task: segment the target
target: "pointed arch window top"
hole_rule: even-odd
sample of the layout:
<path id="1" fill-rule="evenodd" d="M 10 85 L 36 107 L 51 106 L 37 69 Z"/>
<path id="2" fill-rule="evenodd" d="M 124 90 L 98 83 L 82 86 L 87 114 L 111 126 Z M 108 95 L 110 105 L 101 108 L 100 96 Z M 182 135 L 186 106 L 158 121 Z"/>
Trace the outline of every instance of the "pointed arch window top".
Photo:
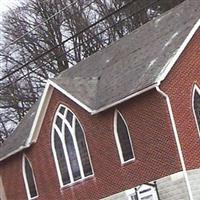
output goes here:
<path id="1" fill-rule="evenodd" d="M 23 156 L 22 164 L 23 168 L 23 176 L 26 190 L 27 194 L 29 200 L 34 199 L 38 197 L 38 192 L 37 188 L 34 174 L 31 163 L 30 162 L 28 159 L 24 154 Z"/>
<path id="2" fill-rule="evenodd" d="M 53 153 L 59 180 L 61 187 L 78 181 L 84 179 L 89 176 L 93 175 L 93 171 L 86 141 L 84 132 L 82 127 L 78 119 L 74 113 L 69 109 L 63 105 L 60 105 L 54 117 L 54 120 L 52 134 L 52 149 Z"/>
<path id="3" fill-rule="evenodd" d="M 118 150 L 119 155 L 121 162 L 121 163 L 125 163 L 135 159 L 134 153 L 133 150 L 132 144 L 128 127 L 125 120 L 122 115 L 118 110 L 115 110 L 114 119 L 114 133 Z"/>
<path id="4" fill-rule="evenodd" d="M 194 85 L 193 92 L 192 102 L 193 112 L 197 128 L 199 136 L 200 138 L 200 88 L 196 85 Z"/>

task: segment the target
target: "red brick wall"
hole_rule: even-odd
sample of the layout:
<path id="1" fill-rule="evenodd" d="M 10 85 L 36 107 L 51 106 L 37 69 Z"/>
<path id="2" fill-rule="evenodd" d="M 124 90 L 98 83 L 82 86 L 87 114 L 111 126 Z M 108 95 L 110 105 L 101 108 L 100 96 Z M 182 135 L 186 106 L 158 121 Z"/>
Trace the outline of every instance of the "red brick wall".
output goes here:
<path id="1" fill-rule="evenodd" d="M 9 158 L 2 162 L 0 162 L 0 173 L 5 191 L 7 199 L 10 200 L 27 199 L 25 189 L 22 172 L 22 163 L 21 157 L 22 159 L 22 153 L 18 153 L 18 154 L 14 156 Z"/>
<path id="2" fill-rule="evenodd" d="M 192 109 L 192 97 L 193 85 L 196 84 L 200 86 L 200 28 L 194 36 L 187 47 L 182 54 L 178 61 L 172 69 L 167 78 L 163 83 L 162 89 L 168 94 L 171 101 L 172 106 L 179 136 L 184 154 L 186 164 L 188 169 L 200 168 L 200 139 L 196 125 Z"/>
<path id="3" fill-rule="evenodd" d="M 58 91 L 54 90 L 53 95 L 49 104 L 37 143 L 28 148 L 25 152 L 32 164 L 35 174 L 40 197 L 38 199 L 44 200 L 48 199 L 57 200 L 67 199 L 72 200 L 96 200 L 133 187 L 143 183 L 157 179 L 176 172 L 180 170 L 180 166 L 173 134 L 169 118 L 165 99 L 155 91 L 153 90 L 121 104 L 117 108 L 122 114 L 128 125 L 136 158 L 134 162 L 122 166 L 120 162 L 113 131 L 114 107 L 108 110 L 93 116 L 91 115 Z M 72 110 L 79 119 L 85 131 L 95 175 L 87 180 L 77 183 L 72 186 L 60 189 L 51 147 L 51 127 L 55 111 L 60 103 L 64 104 Z M 0 174 L 2 174 L 4 183 L 9 200 L 21 200 L 25 199 L 25 190 L 22 179 L 21 166 L 21 155 L 15 155 L 1 164 Z M 15 174 L 16 180 L 11 181 Z"/>

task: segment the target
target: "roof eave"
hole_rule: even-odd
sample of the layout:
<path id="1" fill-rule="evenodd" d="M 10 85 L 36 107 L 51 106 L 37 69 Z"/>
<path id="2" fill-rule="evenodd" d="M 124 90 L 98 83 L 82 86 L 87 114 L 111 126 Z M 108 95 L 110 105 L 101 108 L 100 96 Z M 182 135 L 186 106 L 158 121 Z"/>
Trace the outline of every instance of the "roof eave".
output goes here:
<path id="1" fill-rule="evenodd" d="M 44 116 L 46 112 L 47 107 L 49 103 L 53 90 L 53 89 L 50 84 L 48 79 L 40 102 L 40 103 L 37 110 L 35 118 L 33 122 L 32 128 L 31 129 L 30 134 L 26 142 L 26 145 L 32 144 L 32 143 L 36 142 L 39 134 L 39 131 L 41 127 Z M 39 127 L 38 125 L 39 122 Z"/>
<path id="2" fill-rule="evenodd" d="M 65 90 L 57 84 L 51 80 L 48 80 L 48 83 L 53 87 L 59 91 L 70 99 L 74 102 L 76 103 L 85 110 L 89 112 L 90 113 L 94 112 L 93 111 L 92 108 L 91 108 L 85 104 L 83 103 L 71 94 Z"/>
<path id="3" fill-rule="evenodd" d="M 91 115 L 94 115 L 104 111 L 108 109 L 124 102 L 132 98 L 142 94 L 150 90 L 154 89 L 158 86 L 159 86 L 160 83 L 158 82 L 139 91 L 129 95 L 129 96 L 124 97 L 124 98 L 110 104 L 102 107 L 96 110 L 93 110 L 91 113 Z"/>
<path id="4" fill-rule="evenodd" d="M 28 148 L 32 145 L 30 144 L 22 146 L 21 146 L 17 149 L 11 152 L 5 156 L 1 158 L 0 157 L 0 162 L 15 154 L 21 151 L 26 148 Z"/>
<path id="5" fill-rule="evenodd" d="M 158 77 L 156 81 L 157 82 L 159 83 L 163 81 L 167 76 L 176 62 L 183 52 L 193 37 L 195 33 L 196 33 L 200 26 L 200 17 L 195 24 L 186 38 L 175 54 L 166 65 L 164 68 L 164 69 L 160 75 Z"/>

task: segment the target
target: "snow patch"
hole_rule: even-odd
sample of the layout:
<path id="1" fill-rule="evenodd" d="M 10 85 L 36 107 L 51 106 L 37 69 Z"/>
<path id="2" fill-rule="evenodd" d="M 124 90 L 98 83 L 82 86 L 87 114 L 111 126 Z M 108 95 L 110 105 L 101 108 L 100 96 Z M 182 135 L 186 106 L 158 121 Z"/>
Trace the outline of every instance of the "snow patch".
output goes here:
<path id="1" fill-rule="evenodd" d="M 172 13 L 170 12 L 168 13 L 164 15 L 163 15 L 157 19 L 155 21 L 155 23 L 154 21 L 156 28 L 158 26 L 159 22 L 160 22 L 166 17 L 170 14 Z"/>
<path id="2" fill-rule="evenodd" d="M 148 69 L 156 62 L 158 58 L 156 58 L 152 60 L 149 64 L 147 69 Z"/>
<path id="3" fill-rule="evenodd" d="M 175 37 L 180 33 L 176 32 L 175 32 L 168 41 L 168 42 L 165 43 L 164 48 L 170 45 Z"/>
<path id="4" fill-rule="evenodd" d="M 163 78 L 164 76 L 165 78 L 165 74 L 167 74 L 169 72 L 168 69 L 169 71 L 168 67 L 171 62 L 176 54 L 177 51 L 173 52 L 173 54 L 168 60 L 161 71 L 157 77 L 156 82 L 159 82 L 161 80 L 162 82 Z"/>
<path id="5" fill-rule="evenodd" d="M 31 117 L 36 113 L 34 112 L 32 112 L 31 115 Z"/>

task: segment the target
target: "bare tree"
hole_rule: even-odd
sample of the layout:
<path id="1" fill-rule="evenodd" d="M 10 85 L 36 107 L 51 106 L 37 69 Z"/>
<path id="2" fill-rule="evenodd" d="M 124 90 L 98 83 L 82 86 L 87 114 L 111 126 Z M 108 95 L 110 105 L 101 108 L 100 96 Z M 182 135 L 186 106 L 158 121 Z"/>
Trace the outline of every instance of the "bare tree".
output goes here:
<path id="1" fill-rule="evenodd" d="M 46 79 L 53 77 L 73 65 L 127 34 L 136 28 L 184 0 L 87 0 L 50 0 L 46 1 L 42 0 L 24 0 L 17 8 L 8 12 L 3 18 L 3 23 L 1 29 L 3 39 L 0 44 L 0 61 L 1 59 L 0 77 L 8 76 L 0 82 L 0 142 L 10 134 L 18 123 L 24 116 L 30 108 L 38 99 L 42 92 Z"/>

